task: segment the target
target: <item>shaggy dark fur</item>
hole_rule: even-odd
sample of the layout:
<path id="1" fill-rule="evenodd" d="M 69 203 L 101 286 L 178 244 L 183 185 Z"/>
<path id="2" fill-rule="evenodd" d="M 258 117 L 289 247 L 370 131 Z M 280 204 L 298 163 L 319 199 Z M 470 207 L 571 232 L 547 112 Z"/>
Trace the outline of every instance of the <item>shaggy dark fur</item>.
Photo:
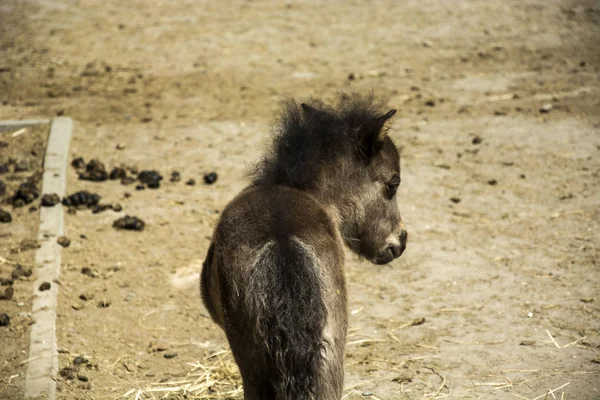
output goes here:
<path id="1" fill-rule="evenodd" d="M 251 173 L 252 184 L 227 205 L 215 230 L 201 275 L 201 292 L 204 303 L 214 321 L 224 329 L 243 379 L 245 400 L 338 400 L 342 398 L 344 372 L 343 367 L 347 325 L 347 305 L 343 263 L 343 244 L 375 263 L 387 263 L 400 256 L 406 245 L 406 235 L 396 203 L 396 191 L 400 182 L 399 154 L 385 131 L 385 123 L 396 111 L 383 112 L 373 98 L 347 94 L 341 96 L 335 108 L 316 101 L 299 104 L 291 100 L 285 104 L 271 148 Z"/>
<path id="2" fill-rule="evenodd" d="M 256 184 L 284 185 L 302 190 L 314 188 L 315 182 L 324 163 L 335 165 L 340 157 L 346 157 L 354 150 L 359 150 L 354 156 L 363 156 L 368 162 L 380 149 L 382 144 L 377 142 L 377 137 L 385 135 L 382 129 L 386 121 L 394 114 L 395 110 L 383 114 L 381 103 L 372 96 L 361 96 L 355 93 L 344 93 L 339 97 L 337 107 L 328 106 L 314 99 L 300 105 L 294 99 L 283 103 L 282 111 L 274 134 L 272 146 L 250 174 L 251 181 Z"/>

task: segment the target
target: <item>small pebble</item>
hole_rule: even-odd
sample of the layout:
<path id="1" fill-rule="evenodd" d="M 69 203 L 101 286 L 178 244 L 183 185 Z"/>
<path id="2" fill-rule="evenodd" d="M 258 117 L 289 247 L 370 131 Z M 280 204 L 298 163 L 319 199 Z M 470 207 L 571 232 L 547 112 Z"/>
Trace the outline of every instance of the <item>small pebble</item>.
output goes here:
<path id="1" fill-rule="evenodd" d="M 88 377 L 80 374 L 77 375 L 78 380 L 84 382 L 88 382 Z"/>
<path id="2" fill-rule="evenodd" d="M 123 143 L 118 143 L 115 148 L 118 150 L 122 150 L 126 148 L 126 145 Z"/>
<path id="3" fill-rule="evenodd" d="M 63 236 L 57 238 L 57 243 L 61 246 L 65 248 L 69 246 L 71 242 L 70 241 L 67 237 Z"/>
<path id="4" fill-rule="evenodd" d="M 197 182 L 193 179 L 188 179 L 190 180 L 186 181 L 186 185 L 190 186 L 194 186 L 196 183 Z"/>
<path id="5" fill-rule="evenodd" d="M 362 391 L 362 396 L 367 397 L 369 397 L 373 395 L 373 393 L 369 391 L 364 391 L 363 393 Z"/>
<path id="6" fill-rule="evenodd" d="M 531 346 L 535 345 L 536 341 L 534 340 L 524 340 L 520 342 L 519 345 L 524 346 Z"/>
<path id="7" fill-rule="evenodd" d="M 163 358 L 170 359 L 176 357 L 178 354 L 175 352 L 168 352 L 163 355 L 165 357 Z"/>
<path id="8" fill-rule="evenodd" d="M 39 286 L 39 290 L 41 291 L 45 291 L 50 289 L 51 288 L 51 284 L 48 282 L 44 282 Z"/>
<path id="9" fill-rule="evenodd" d="M 474 136 L 472 140 L 472 144 L 477 145 L 481 143 L 482 143 L 483 139 L 479 136 Z"/>
<path id="10" fill-rule="evenodd" d="M 433 100 L 427 100 L 424 104 L 429 107 L 435 107 L 435 101 Z"/>
<path id="11" fill-rule="evenodd" d="M 539 110 L 540 113 L 548 113 L 553 109 L 553 105 L 549 103 L 548 104 L 544 104 Z"/>
<path id="12" fill-rule="evenodd" d="M 491 179 L 487 181 L 488 184 L 492 186 L 498 185 L 496 184 L 498 183 L 496 179 Z"/>
<path id="13" fill-rule="evenodd" d="M 83 267 L 81 271 L 84 275 L 94 278 L 98 277 L 99 275 L 98 271 L 89 267 Z"/>
<path id="14" fill-rule="evenodd" d="M 9 326 L 10 324 L 10 318 L 8 314 L 4 313 L 0 313 L 0 326 Z"/>
<path id="15" fill-rule="evenodd" d="M 456 204 L 460 203 L 461 202 L 461 198 L 457 197 L 451 197 L 450 200 L 451 201 Z"/>
<path id="16" fill-rule="evenodd" d="M 108 308 L 111 304 L 111 302 L 106 300 L 102 300 L 98 302 L 98 307 L 101 308 Z"/>
<path id="17" fill-rule="evenodd" d="M 87 301 L 93 298 L 93 295 L 89 295 L 89 294 L 82 293 L 81 295 L 80 293 L 79 299 L 84 300 L 82 301 Z"/>
<path id="18" fill-rule="evenodd" d="M 212 184 L 217 181 L 218 176 L 216 172 L 211 172 L 209 173 L 204 175 L 204 182 L 207 184 Z"/>

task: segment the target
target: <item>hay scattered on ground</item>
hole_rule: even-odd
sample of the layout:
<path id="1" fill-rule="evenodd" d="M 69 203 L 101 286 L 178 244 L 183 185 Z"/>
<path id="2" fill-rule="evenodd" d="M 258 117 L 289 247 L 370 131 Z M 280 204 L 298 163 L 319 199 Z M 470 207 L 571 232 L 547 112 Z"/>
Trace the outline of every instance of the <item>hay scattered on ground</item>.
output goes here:
<path id="1" fill-rule="evenodd" d="M 153 383 L 143 388 L 133 388 L 122 395 L 118 399 L 167 399 L 174 400 L 183 398 L 196 400 L 221 399 L 243 399 L 242 381 L 238 368 L 234 361 L 230 351 L 222 350 L 209 355 L 202 360 L 194 363 L 188 363 L 191 369 L 185 378 L 171 382 Z"/>

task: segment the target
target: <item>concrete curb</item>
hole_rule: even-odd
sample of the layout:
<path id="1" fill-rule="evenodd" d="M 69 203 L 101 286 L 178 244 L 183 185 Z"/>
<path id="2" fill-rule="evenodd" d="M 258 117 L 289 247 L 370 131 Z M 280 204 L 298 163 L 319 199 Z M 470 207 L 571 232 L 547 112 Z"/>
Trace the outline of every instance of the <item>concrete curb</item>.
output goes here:
<path id="1" fill-rule="evenodd" d="M 33 125 L 47 124 L 51 123 L 49 119 L 40 119 L 38 120 L 6 120 L 0 121 L 0 132 L 10 131 L 14 131 L 25 127 Z"/>
<path id="2" fill-rule="evenodd" d="M 58 370 L 58 358 L 56 332 L 56 312 L 58 288 L 57 282 L 60 274 L 61 256 L 60 247 L 57 243 L 57 237 L 64 235 L 63 206 L 59 204 L 53 207 L 40 207 L 40 225 L 38 237 L 41 247 L 37 250 L 35 260 L 37 278 L 34 284 L 34 295 L 32 309 L 32 317 L 35 322 L 31 327 L 29 358 L 25 388 L 25 398 L 42 398 L 54 400 L 56 396 L 56 382 Z M 44 162 L 44 169 L 41 194 L 56 193 L 62 198 L 65 194 L 66 188 L 66 176 L 73 123 L 70 118 L 62 117 L 52 120 Z M 39 286 L 44 282 L 48 282 L 52 285 L 49 290 L 39 292 Z"/>

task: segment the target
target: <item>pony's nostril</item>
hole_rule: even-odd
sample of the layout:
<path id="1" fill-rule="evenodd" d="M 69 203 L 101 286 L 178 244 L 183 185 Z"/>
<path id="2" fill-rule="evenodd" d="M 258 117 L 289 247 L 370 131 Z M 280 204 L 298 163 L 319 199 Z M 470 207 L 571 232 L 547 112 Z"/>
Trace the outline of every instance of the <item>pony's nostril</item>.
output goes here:
<path id="1" fill-rule="evenodd" d="M 402 253 L 404 249 L 402 249 L 404 248 L 399 246 L 395 246 L 391 245 L 393 246 L 389 246 L 390 251 L 391 251 L 394 258 L 399 258 Z"/>
<path id="2" fill-rule="evenodd" d="M 399 236 L 400 243 L 404 245 L 406 245 L 407 239 L 408 234 L 406 230 L 402 230 L 402 231 Z"/>

